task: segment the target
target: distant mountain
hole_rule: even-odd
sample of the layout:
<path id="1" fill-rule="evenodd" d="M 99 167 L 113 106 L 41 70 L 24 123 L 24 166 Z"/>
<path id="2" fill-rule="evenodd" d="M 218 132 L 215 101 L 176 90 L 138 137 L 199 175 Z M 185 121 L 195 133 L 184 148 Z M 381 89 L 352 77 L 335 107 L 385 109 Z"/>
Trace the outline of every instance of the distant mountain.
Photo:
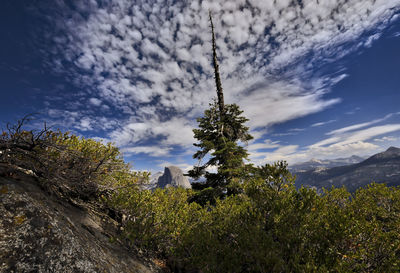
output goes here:
<path id="1" fill-rule="evenodd" d="M 163 175 L 158 178 L 157 187 L 162 188 L 175 187 L 179 187 L 187 189 L 191 189 L 191 185 L 187 177 L 183 175 L 183 174 L 182 170 L 178 167 L 174 166 L 167 166 L 169 167 L 165 167 Z"/>
<path id="2" fill-rule="evenodd" d="M 354 191 L 358 188 L 366 185 L 372 182 L 383 183 L 387 183 L 388 186 L 393 186 L 400 185 L 400 149 L 395 147 L 391 147 L 384 152 L 376 154 L 361 162 L 344 166 L 329 168 L 318 168 L 306 171 L 293 172 L 296 174 L 296 186 L 304 185 L 305 186 L 315 187 L 318 189 L 329 188 L 333 185 L 337 187 L 345 186 L 350 192 Z"/>
<path id="3" fill-rule="evenodd" d="M 186 176 L 184 176 L 182 171 L 179 167 L 173 166 L 167 166 L 169 167 L 165 167 L 164 172 L 157 172 L 151 175 L 149 179 L 149 183 L 142 186 L 143 190 L 144 189 L 152 190 L 158 187 L 159 188 L 176 187 L 191 188 L 191 184 Z"/>
<path id="4" fill-rule="evenodd" d="M 347 165 L 354 164 L 358 163 L 364 160 L 365 160 L 365 158 L 354 155 L 353 156 L 346 158 L 339 158 L 330 160 L 326 160 L 312 159 L 309 161 L 295 164 L 291 166 L 289 166 L 289 169 L 293 172 L 303 172 L 313 170 L 317 168 L 330 168 Z"/>
<path id="5" fill-rule="evenodd" d="M 149 190 L 153 189 L 157 187 L 158 180 L 163 174 L 164 173 L 160 171 L 153 174 L 149 177 L 149 183 L 144 185 L 143 188 L 145 189 L 149 189 Z"/>

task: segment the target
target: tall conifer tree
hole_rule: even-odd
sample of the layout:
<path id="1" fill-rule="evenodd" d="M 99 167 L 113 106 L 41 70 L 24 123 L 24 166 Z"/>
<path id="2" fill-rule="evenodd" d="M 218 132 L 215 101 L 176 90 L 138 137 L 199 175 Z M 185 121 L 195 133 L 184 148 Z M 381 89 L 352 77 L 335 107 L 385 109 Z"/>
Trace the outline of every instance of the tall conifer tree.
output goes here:
<path id="1" fill-rule="evenodd" d="M 249 128 L 243 125 L 249 120 L 242 115 L 243 111 L 235 104 L 224 104 L 223 92 L 216 50 L 216 42 L 213 22 L 211 12 L 209 12 L 210 23 L 212 38 L 212 44 L 214 76 L 216 86 L 217 98 L 210 104 L 210 108 L 204 112 L 204 117 L 198 118 L 199 129 L 193 129 L 194 135 L 198 142 L 194 144 L 199 150 L 192 157 L 199 160 L 199 164 L 189 171 L 189 177 L 198 178 L 204 175 L 206 181 L 201 188 L 211 187 L 212 196 L 220 196 L 229 193 L 229 186 L 233 180 L 239 180 L 246 174 L 246 165 L 243 161 L 247 159 L 248 154 L 246 149 L 238 144 L 239 141 L 245 143 L 253 138 L 248 132 Z M 202 160 L 209 154 L 208 161 L 202 164 Z M 216 172 L 207 170 L 212 167 L 216 168 Z"/>

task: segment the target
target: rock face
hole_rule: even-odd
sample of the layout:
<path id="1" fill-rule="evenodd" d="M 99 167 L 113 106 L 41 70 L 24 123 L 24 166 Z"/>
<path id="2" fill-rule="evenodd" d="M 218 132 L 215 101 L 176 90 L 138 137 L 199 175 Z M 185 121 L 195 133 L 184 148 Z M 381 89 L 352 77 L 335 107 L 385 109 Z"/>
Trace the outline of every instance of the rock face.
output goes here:
<path id="1" fill-rule="evenodd" d="M 184 176 L 182 171 L 179 167 L 173 166 L 167 166 L 169 167 L 165 167 L 164 174 L 158 178 L 157 188 L 158 187 L 162 188 L 173 187 L 181 187 L 186 189 L 191 188 L 191 185 L 189 181 L 186 176 Z"/>
<path id="2" fill-rule="evenodd" d="M 0 272 L 113 272 L 117 273 L 124 272 L 159 272 L 157 268 L 149 262 L 143 262 L 136 257 L 124 246 L 117 242 L 110 242 L 116 237 L 118 230 L 118 224 L 106 214 L 71 204 L 47 193 L 42 190 L 31 176 L 24 174 L 11 174 L 0 169 Z"/>
<path id="3" fill-rule="evenodd" d="M 400 185 L 400 149 L 395 147 L 391 147 L 384 152 L 376 154 L 365 160 L 359 163 L 350 165 L 325 169 L 320 168 L 303 172 L 296 173 L 296 185 L 298 186 L 302 185 L 314 187 L 318 189 L 327 188 L 331 188 L 331 186 L 340 187 L 345 186 L 348 190 L 352 192 L 372 182 L 385 183 L 389 186 L 396 186 Z"/>

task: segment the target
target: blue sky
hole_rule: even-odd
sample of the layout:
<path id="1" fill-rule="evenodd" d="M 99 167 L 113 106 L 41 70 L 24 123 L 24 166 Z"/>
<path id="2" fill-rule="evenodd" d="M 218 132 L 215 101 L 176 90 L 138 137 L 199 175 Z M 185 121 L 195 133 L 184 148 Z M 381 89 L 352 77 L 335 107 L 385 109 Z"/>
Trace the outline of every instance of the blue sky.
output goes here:
<path id="1" fill-rule="evenodd" d="M 175 164 L 186 170 L 196 163 L 191 157 L 195 150 L 192 129 L 215 94 L 212 72 L 208 9 L 212 11 L 216 27 L 218 51 L 226 103 L 237 103 L 243 110 L 255 140 L 248 144 L 251 162 L 261 164 L 284 159 L 292 164 L 314 158 L 327 159 L 354 155 L 367 156 L 383 150 L 390 146 L 400 146 L 400 71 L 400 0 L 370 0 L 228 1 L 132 1 L 128 0 L 90 1 L 45 0 L 39 1 L 5 0 L 0 3 L 0 93 L 0 123 L 3 128 L 6 122 L 12 122 L 29 113 L 41 113 L 33 125 L 38 126 L 43 120 L 55 128 L 61 128 L 86 137 L 115 142 L 135 169 L 159 171 L 166 165 Z"/>

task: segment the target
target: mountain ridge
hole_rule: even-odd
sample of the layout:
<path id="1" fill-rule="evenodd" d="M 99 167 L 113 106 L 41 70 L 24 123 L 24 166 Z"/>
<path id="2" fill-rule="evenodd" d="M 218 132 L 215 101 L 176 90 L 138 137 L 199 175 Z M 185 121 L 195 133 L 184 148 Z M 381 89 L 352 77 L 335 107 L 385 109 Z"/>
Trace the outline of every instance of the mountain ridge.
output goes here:
<path id="1" fill-rule="evenodd" d="M 385 183 L 389 186 L 395 186 L 400 185 L 400 148 L 394 147 L 389 147 L 386 151 L 373 155 L 366 159 L 358 163 L 343 166 L 339 166 L 325 169 L 314 169 L 301 172 L 293 172 L 296 176 L 296 186 L 299 187 L 302 185 L 311 187 L 315 187 L 320 190 L 323 188 L 329 188 L 332 186 L 338 187 L 345 186 L 350 191 L 354 191 L 361 187 L 373 182 L 381 183 Z"/>
<path id="2" fill-rule="evenodd" d="M 317 159 L 313 158 L 308 161 L 304 162 L 296 163 L 289 167 L 290 170 L 294 172 L 305 171 L 311 170 L 317 168 L 329 168 L 341 166 L 358 163 L 366 159 L 362 157 L 354 155 L 353 155 L 351 156 L 346 158 L 326 159 Z"/>

